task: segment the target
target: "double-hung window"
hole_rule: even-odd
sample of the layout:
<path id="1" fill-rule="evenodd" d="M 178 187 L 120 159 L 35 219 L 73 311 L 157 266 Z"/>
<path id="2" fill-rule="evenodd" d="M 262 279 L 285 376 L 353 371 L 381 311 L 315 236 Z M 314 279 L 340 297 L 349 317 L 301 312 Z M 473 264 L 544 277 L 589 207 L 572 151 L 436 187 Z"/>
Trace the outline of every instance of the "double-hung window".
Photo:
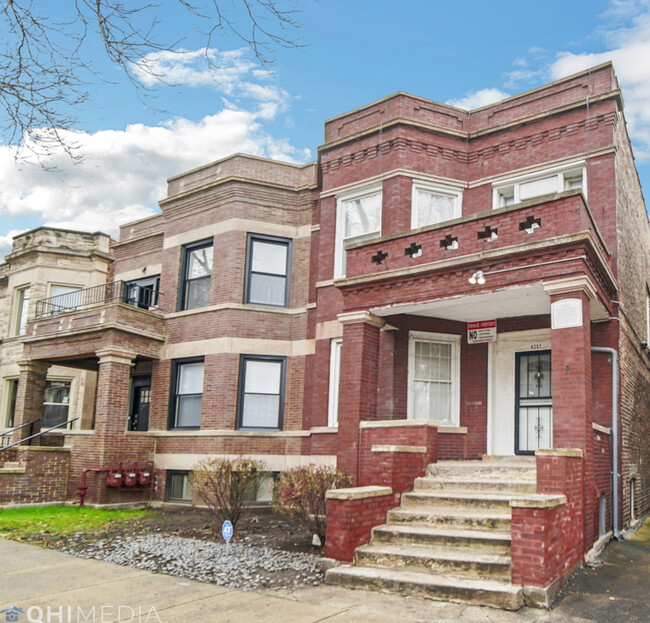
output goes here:
<path id="1" fill-rule="evenodd" d="M 240 365 L 238 408 L 238 415 L 237 428 L 242 429 L 262 429 L 281 430 L 283 422 L 284 386 L 286 358 L 265 356 L 242 355 Z"/>
<path id="2" fill-rule="evenodd" d="M 60 381 L 48 380 L 46 383 L 43 403 L 42 428 L 48 428 L 66 422 L 69 414 L 71 381 Z"/>
<path id="3" fill-rule="evenodd" d="M 444 188 L 414 181 L 412 188 L 412 206 L 411 227 L 414 229 L 443 222 L 461 217 L 462 191 L 449 188 Z"/>
<path id="4" fill-rule="evenodd" d="M 207 240 L 183 246 L 181 270 L 181 279 L 178 310 L 188 310 L 208 306 L 210 302 L 210 289 L 213 259 L 213 240 Z"/>
<path id="5" fill-rule="evenodd" d="M 549 194 L 553 194 L 572 189 L 582 188 L 586 196 L 586 172 L 584 163 L 575 163 L 561 167 L 556 167 L 532 174 L 521 176 L 493 184 L 493 208 L 497 208 L 515 204 Z"/>
<path id="6" fill-rule="evenodd" d="M 381 232 L 382 191 L 380 184 L 341 195 L 337 197 L 337 215 L 334 278 L 345 276 L 346 266 L 345 248 L 347 244 L 361 241 L 379 236 Z"/>
<path id="7" fill-rule="evenodd" d="M 16 290 L 15 295 L 15 303 L 14 322 L 12 335 L 20 336 L 25 334 L 27 321 L 30 296 L 30 287 L 23 287 Z"/>
<path id="8" fill-rule="evenodd" d="M 201 423 L 202 398 L 204 375 L 204 359 L 193 359 L 173 362 L 172 373 L 172 394 L 170 402 L 170 428 L 199 428 Z"/>
<path id="9" fill-rule="evenodd" d="M 254 234 L 248 234 L 247 266 L 245 288 L 245 303 L 282 307 L 288 307 L 289 301 L 290 265 L 291 257 L 291 243 L 289 239 L 271 237 Z"/>
<path id="10" fill-rule="evenodd" d="M 459 381 L 460 359 L 460 336 L 430 333 L 411 332 L 409 347 L 409 379 L 408 412 L 410 419 L 427 419 L 449 426 L 457 426 L 459 422 Z"/>

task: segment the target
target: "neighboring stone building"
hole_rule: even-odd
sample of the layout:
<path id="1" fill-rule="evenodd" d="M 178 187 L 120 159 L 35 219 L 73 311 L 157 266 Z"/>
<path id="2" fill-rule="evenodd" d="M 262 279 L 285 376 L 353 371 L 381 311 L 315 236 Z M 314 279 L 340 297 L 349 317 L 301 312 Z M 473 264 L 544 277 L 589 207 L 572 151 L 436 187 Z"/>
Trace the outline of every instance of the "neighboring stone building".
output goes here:
<path id="1" fill-rule="evenodd" d="M 650 508 L 650 365 L 650 230 L 623 118 L 623 102 L 610 63 L 469 113 L 401 92 L 327 121 L 317 163 L 298 166 L 238 154 L 171 179 L 159 215 L 124 226 L 114 249 L 114 275 L 101 296 L 73 311 L 28 320 L 23 344 L 30 365 L 21 370 L 16 402 L 17 424 L 39 414 L 45 364 L 98 371 L 94 433 L 86 436 L 62 435 L 70 454 L 68 497 L 73 500 L 84 469 L 155 462 L 154 486 L 107 487 L 105 474 L 89 474 L 87 496 L 89 502 L 191 501 L 186 477 L 201 457 L 249 455 L 265 460 L 270 474 L 304 463 L 335 465 L 351 474 L 360 488 L 331 494 L 326 553 L 346 561 L 370 539 L 370 528 L 388 521 L 356 554 L 357 566 L 330 571 L 330 581 L 376 586 L 517 608 L 523 603 L 546 603 L 577 564 Z M 260 486 L 259 499 L 268 499 L 268 480 Z M 612 464 L 620 474 L 612 487 Z"/>
<path id="2" fill-rule="evenodd" d="M 79 290 L 104 283 L 113 260 L 109 250 L 110 237 L 100 233 L 91 234 L 46 227 L 41 227 L 15 236 L 11 252 L 0 266 L 0 433 L 13 425 L 20 365 L 24 359 L 22 337 L 25 333 L 28 318 L 34 318 L 37 301 L 55 296 L 60 297 L 60 308 L 50 308 L 48 312 L 57 314 L 73 308 L 79 303 Z M 93 372 L 52 365 L 47 371 L 44 408 L 34 419 L 40 418 L 46 427 L 77 418 L 68 428 L 73 431 L 92 428 L 96 377 Z"/>

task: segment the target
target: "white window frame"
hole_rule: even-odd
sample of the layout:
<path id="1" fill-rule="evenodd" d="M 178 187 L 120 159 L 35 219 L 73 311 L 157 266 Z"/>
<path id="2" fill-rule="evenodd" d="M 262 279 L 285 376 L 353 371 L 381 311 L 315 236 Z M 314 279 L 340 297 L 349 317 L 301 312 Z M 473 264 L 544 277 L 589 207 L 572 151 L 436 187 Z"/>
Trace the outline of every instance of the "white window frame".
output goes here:
<path id="1" fill-rule="evenodd" d="M 45 401 L 45 395 L 43 398 L 43 410 L 41 416 L 42 423 L 45 419 L 45 415 L 44 411 L 46 406 L 67 405 L 68 409 L 67 414 L 66 421 L 68 421 L 72 418 L 73 408 L 74 408 L 73 401 L 75 388 L 74 377 L 52 377 L 48 376 L 46 379 L 46 388 L 48 383 L 61 383 L 69 385 L 68 394 L 68 402 L 57 403 Z M 57 430 L 64 430 L 72 427 L 74 423 L 68 425 L 65 427 L 61 427 Z"/>
<path id="2" fill-rule="evenodd" d="M 557 180 L 556 187 L 556 192 L 562 192 L 567 189 L 566 186 L 571 177 L 578 175 L 582 175 L 582 194 L 588 198 L 587 185 L 586 166 L 584 160 L 560 166 L 544 169 L 533 173 L 502 180 L 493 184 L 493 209 L 503 208 L 507 205 L 513 205 L 521 202 L 520 195 L 520 186 L 524 184 L 556 176 Z M 506 195 L 506 193 L 514 199 L 509 203 L 505 203 L 503 199 Z M 526 200 L 533 199 L 544 194 L 527 198 Z"/>
<path id="3" fill-rule="evenodd" d="M 413 410 L 413 388 L 415 357 L 415 342 L 426 341 L 434 343 L 451 344 L 451 418 L 449 422 L 430 419 L 430 421 L 443 426 L 458 427 L 460 420 L 460 357 L 461 335 L 411 331 L 409 335 L 408 391 L 407 412 L 408 419 L 416 419 Z"/>
<path id="4" fill-rule="evenodd" d="M 414 180 L 412 184 L 411 217 L 411 228 L 416 229 L 444 222 L 447 221 L 440 221 L 425 223 L 418 223 L 418 213 L 416 208 L 418 191 L 431 192 L 429 193 L 452 197 L 454 200 L 454 213 L 450 220 L 462 217 L 462 190 L 453 187 L 433 184 L 422 181 Z"/>
<path id="5" fill-rule="evenodd" d="M 344 229 L 343 204 L 348 201 L 362 198 L 368 196 L 380 194 L 379 222 L 379 230 L 359 237 L 353 240 L 359 241 L 372 238 L 381 235 L 382 227 L 383 196 L 382 192 L 382 182 L 349 191 L 336 196 L 336 232 L 335 247 L 334 270 L 334 279 L 345 277 L 345 252 Z"/>
<path id="6" fill-rule="evenodd" d="M 68 284 L 56 282 L 48 283 L 48 298 L 52 298 L 55 296 L 72 295 L 76 292 L 79 293 L 83 290 L 83 286 L 76 284 Z M 65 310 L 56 310 L 51 308 L 50 314 L 55 315 L 64 311 L 71 311 L 78 308 L 81 303 L 81 293 L 78 296 L 78 301 L 75 306 Z M 55 288 L 67 288 L 68 292 L 57 295 L 53 293 Z M 72 301 L 72 296 L 69 297 Z"/>
<path id="7" fill-rule="evenodd" d="M 18 377 L 6 377 L 3 379 L 2 390 L 2 417 L 0 421 L 0 429 L 8 429 L 15 426 L 15 421 L 10 424 L 9 423 L 11 400 L 10 400 L 12 392 L 11 388 L 15 383 L 17 389 Z M 13 415 L 15 419 L 15 411 Z"/>
<path id="8" fill-rule="evenodd" d="M 342 338 L 335 338 L 331 340 L 330 349 L 329 383 L 328 406 L 328 427 L 338 427 L 339 395 L 341 364 Z"/>
<path id="9" fill-rule="evenodd" d="M 650 295 L 646 293 L 646 344 L 650 345 Z"/>

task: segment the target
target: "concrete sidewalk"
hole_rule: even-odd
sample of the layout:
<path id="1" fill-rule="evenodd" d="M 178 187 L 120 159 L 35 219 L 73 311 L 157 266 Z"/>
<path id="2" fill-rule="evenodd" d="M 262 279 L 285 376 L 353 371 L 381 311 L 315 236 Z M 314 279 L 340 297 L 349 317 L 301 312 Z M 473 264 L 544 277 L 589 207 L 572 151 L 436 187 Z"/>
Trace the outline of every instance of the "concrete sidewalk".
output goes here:
<path id="1" fill-rule="evenodd" d="M 650 616 L 650 547 L 642 542 L 630 541 L 610 544 L 605 553 L 603 565 L 578 575 L 556 607 L 551 612 L 526 608 L 514 613 L 487 608 L 324 586 L 302 589 L 292 592 L 246 592 L 76 557 L 54 551 L 0 539 L 0 612 L 14 606 L 23 610 L 15 619 L 8 618 L 7 612 L 0 614 L 0 621 L 66 623 L 89 621 L 93 623 L 196 622 L 314 623 L 324 621 L 335 623 L 367 622 L 487 623 L 526 621 L 539 623 L 601 621 L 646 622 Z M 645 530 L 650 534 L 650 523 Z"/>

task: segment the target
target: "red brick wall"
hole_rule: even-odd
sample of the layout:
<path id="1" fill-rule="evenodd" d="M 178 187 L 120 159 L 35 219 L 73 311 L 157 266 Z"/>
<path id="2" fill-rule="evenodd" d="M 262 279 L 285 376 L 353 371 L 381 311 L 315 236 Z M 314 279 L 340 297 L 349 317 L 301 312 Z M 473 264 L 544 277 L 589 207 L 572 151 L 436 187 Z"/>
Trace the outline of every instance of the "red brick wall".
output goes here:
<path id="1" fill-rule="evenodd" d="M 0 473 L 0 504 L 34 504 L 65 501 L 67 497 L 68 470 L 70 458 L 69 449 L 55 448 L 17 447 L 3 453 L 3 460 L 18 462 L 25 473 Z"/>

